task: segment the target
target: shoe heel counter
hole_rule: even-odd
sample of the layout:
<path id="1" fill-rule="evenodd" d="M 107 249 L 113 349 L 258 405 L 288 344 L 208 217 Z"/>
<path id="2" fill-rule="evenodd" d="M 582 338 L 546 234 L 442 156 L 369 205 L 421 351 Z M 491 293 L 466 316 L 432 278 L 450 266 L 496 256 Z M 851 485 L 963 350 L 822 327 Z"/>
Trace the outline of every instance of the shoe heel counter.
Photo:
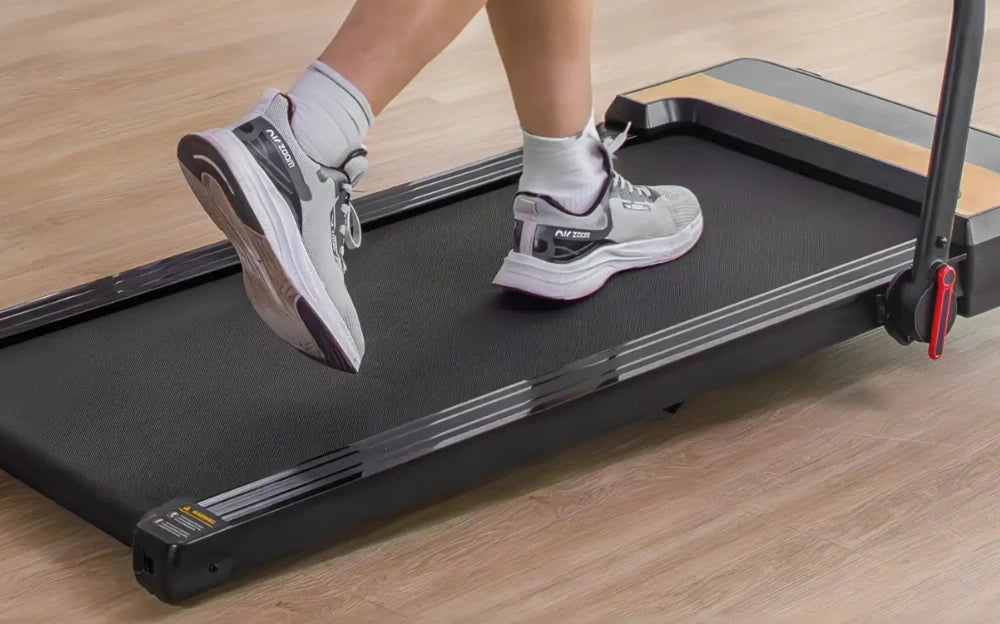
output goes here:
<path id="1" fill-rule="evenodd" d="M 531 256 L 534 246 L 534 240 L 537 229 L 538 213 L 537 206 L 532 198 L 519 194 L 515 199 L 513 209 L 515 221 L 513 251 Z"/>
<path id="2" fill-rule="evenodd" d="M 523 194 L 518 196 L 514 203 L 515 223 L 515 238 L 514 251 L 544 261 L 556 263 L 568 263 L 579 259 L 608 242 L 608 236 L 612 228 L 612 221 L 609 211 L 578 217 L 565 212 L 546 197 Z"/>
<path id="3" fill-rule="evenodd" d="M 306 181 L 306 173 L 302 169 L 303 159 L 296 154 L 289 141 L 294 140 L 288 131 L 284 133 L 265 116 L 255 116 L 231 131 L 241 142 L 261 172 L 285 199 L 301 231 L 303 224 L 302 203 L 312 200 L 312 191 Z"/>

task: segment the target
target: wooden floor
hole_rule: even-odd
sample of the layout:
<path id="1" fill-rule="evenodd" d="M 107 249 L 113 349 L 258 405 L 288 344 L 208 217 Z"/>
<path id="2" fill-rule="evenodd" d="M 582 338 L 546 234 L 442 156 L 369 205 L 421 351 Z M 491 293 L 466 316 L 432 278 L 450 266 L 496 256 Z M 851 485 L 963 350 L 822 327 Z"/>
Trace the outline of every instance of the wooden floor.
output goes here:
<path id="1" fill-rule="evenodd" d="M 934 364 L 877 333 L 693 401 L 678 416 L 656 418 L 513 473 L 473 492 L 381 527 L 348 544 L 264 570 L 242 583 L 182 608 L 161 605 L 133 583 L 126 548 L 0 472 L 0 621 L 7 621 L 544 622 L 786 621 L 791 622 L 997 622 L 1000 610 L 1000 314 L 960 323 L 945 361 Z M 227 122 L 243 112 L 266 86 L 286 87 L 322 46 L 348 9 L 345 1 L 213 0 L 0 1 L 0 307 L 215 241 L 221 237 L 185 190 L 171 153 L 182 132 Z M 738 56 L 758 56 L 801 67 L 923 109 L 935 108 L 951 3 L 946 0 L 605 0 L 599 3 L 594 66 L 600 112 L 615 93 Z M 519 134 L 485 20 L 477 20 L 380 118 L 369 141 L 376 163 L 361 189 L 367 193 L 515 146 Z M 976 114 L 976 125 L 1000 132 L 1000 0 L 989 0 L 992 18 Z"/>

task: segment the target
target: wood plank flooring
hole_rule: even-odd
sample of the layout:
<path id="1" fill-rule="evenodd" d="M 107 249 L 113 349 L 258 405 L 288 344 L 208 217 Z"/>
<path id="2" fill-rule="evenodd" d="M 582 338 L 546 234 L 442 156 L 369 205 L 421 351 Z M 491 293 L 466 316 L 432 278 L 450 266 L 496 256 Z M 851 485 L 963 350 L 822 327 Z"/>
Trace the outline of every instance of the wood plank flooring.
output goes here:
<path id="1" fill-rule="evenodd" d="M 694 400 L 677 416 L 655 418 L 511 473 L 484 487 L 380 527 L 349 543 L 268 568 L 247 580 L 182 608 L 159 604 L 133 582 L 126 548 L 0 472 L 0 622 L 521 622 L 996 622 L 1000 613 L 1000 317 L 992 314 L 959 324 L 944 361 L 933 365 L 916 349 L 901 349 L 878 333 Z M 267 86 L 286 87 L 323 45 L 350 6 L 346 1 L 171 0 L 149 3 L 121 0 L 0 1 L 0 307 L 219 240 L 220 235 L 185 189 L 172 156 L 176 138 L 185 131 L 226 122 L 241 114 Z M 924 109 L 936 107 L 951 4 L 945 0 L 668 0 L 599 0 L 595 42 L 595 78 L 599 113 L 615 94 L 735 57 L 758 56 L 822 73 L 829 78 Z M 369 142 L 376 161 L 361 190 L 368 193 L 513 147 L 520 137 L 486 21 L 479 18 L 380 118 Z M 991 20 L 975 123 L 1000 132 L 1000 0 L 989 0 Z"/>

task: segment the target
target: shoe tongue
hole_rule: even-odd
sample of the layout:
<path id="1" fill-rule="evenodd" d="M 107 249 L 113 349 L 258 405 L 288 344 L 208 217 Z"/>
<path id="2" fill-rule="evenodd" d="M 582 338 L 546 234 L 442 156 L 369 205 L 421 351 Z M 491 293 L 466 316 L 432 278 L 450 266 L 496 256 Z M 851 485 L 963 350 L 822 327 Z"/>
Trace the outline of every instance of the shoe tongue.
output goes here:
<path id="1" fill-rule="evenodd" d="M 265 91 L 256 104 L 252 112 L 255 116 L 263 116 L 273 106 L 277 106 L 278 110 L 282 110 L 286 115 L 291 116 L 292 104 L 288 97 L 277 89 L 272 88 Z"/>

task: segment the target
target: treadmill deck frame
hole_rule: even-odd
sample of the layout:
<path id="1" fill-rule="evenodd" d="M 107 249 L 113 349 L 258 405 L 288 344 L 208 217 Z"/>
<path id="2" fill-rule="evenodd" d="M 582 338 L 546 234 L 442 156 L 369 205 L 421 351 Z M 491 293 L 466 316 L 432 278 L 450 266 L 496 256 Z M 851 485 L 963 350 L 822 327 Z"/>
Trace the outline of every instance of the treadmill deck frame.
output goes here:
<path id="1" fill-rule="evenodd" d="M 636 414 L 674 404 L 711 387 L 877 328 L 879 295 L 896 274 L 912 261 L 913 245 L 910 241 L 583 359 L 536 379 L 528 379 L 316 458 L 269 477 L 200 501 L 177 500 L 151 511 L 137 525 L 132 546 L 135 574 L 142 585 L 164 601 L 178 602 L 222 584 L 248 568 L 355 529 L 359 524 L 397 513 L 470 485 L 514 463 L 566 446 L 634 420 Z M 607 112 L 606 124 L 617 127 L 631 121 L 637 131 L 632 143 L 682 128 L 766 154 L 769 159 L 911 211 L 918 211 L 926 178 L 902 167 L 694 96 L 643 102 L 621 95 Z M 238 260 L 228 243 L 219 243 L 0 312 L 0 347 L 238 271 Z M 375 226 L 512 180 L 520 170 L 520 151 L 515 151 L 359 200 L 356 204 L 366 226 Z M 957 218 L 952 253 L 962 277 L 962 313 L 969 316 L 1000 305 L 1000 278 L 993 269 L 1000 258 L 1000 212 L 989 210 Z M 818 84 L 833 85 L 811 74 L 753 60 L 739 60 L 698 73 L 734 72 L 749 81 L 756 71 L 762 89 L 793 82 L 806 91 Z M 910 132 L 925 125 L 929 136 L 934 117 L 894 104 L 897 124 Z M 834 84 L 849 106 L 862 109 L 876 98 Z M 978 158 L 976 144 L 997 148 L 1000 137 L 978 132 L 978 143 L 970 143 L 970 161 Z M 172 533 L 162 525 L 181 515 L 192 530 Z M 623 397 L 635 408 L 625 413 L 613 406 Z"/>

